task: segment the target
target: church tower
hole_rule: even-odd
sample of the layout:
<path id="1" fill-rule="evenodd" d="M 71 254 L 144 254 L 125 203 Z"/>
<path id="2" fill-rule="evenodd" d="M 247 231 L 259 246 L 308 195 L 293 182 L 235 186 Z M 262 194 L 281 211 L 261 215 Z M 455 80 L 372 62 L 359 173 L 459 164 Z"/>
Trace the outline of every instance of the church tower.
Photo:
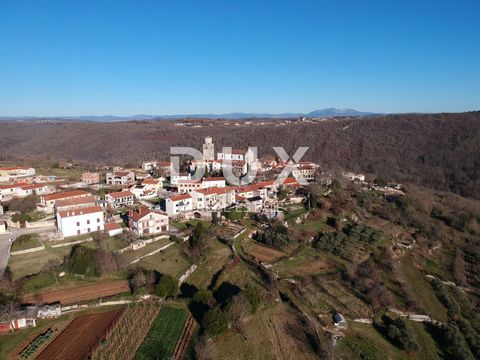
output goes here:
<path id="1" fill-rule="evenodd" d="M 203 160 L 206 161 L 210 161 L 215 159 L 214 150 L 214 145 L 211 137 L 207 137 L 205 138 L 205 142 L 203 145 Z"/>

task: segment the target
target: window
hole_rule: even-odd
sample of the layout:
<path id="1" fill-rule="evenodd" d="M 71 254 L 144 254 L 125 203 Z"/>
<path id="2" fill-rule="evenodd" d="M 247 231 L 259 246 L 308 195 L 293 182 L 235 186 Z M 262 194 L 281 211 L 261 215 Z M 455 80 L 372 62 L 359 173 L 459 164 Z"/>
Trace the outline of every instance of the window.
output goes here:
<path id="1" fill-rule="evenodd" d="M 77 230 L 77 235 L 80 235 L 81 231 L 80 233 L 80 230 Z"/>
<path id="2" fill-rule="evenodd" d="M 77 222 L 77 227 L 80 226 L 80 222 Z"/>
<path id="3" fill-rule="evenodd" d="M 97 231 L 100 231 L 100 226 L 97 226 Z"/>
<path id="4" fill-rule="evenodd" d="M 88 227 L 87 232 L 91 232 L 91 229 L 89 228 Z"/>
<path id="5" fill-rule="evenodd" d="M 100 218 L 97 218 L 97 223 L 100 223 Z"/>
<path id="6" fill-rule="evenodd" d="M 90 224 L 90 220 L 87 220 L 87 224 Z"/>

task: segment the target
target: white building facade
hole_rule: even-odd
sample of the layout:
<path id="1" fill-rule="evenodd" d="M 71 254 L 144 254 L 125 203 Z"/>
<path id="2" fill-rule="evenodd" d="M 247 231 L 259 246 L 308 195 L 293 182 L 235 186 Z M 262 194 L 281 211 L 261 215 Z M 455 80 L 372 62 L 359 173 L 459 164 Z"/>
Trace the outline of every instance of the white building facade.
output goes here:
<path id="1" fill-rule="evenodd" d="M 100 206 L 91 206 L 93 207 L 75 209 L 62 211 L 57 212 L 57 217 L 56 215 L 58 229 L 64 237 L 76 236 L 104 230 L 104 213 Z"/>

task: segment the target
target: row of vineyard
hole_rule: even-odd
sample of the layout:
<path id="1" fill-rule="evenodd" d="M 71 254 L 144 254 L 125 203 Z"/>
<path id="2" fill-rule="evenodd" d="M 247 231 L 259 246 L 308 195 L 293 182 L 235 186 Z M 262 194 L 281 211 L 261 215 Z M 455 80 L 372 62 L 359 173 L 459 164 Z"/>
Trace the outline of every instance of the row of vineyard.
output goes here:
<path id="1" fill-rule="evenodd" d="M 122 316 L 93 352 L 91 358 L 95 360 L 129 360 L 133 358 L 137 350 L 144 340 L 160 310 L 160 306 L 156 303 L 152 302 L 141 302 L 143 303 L 129 305 L 124 312 Z"/>

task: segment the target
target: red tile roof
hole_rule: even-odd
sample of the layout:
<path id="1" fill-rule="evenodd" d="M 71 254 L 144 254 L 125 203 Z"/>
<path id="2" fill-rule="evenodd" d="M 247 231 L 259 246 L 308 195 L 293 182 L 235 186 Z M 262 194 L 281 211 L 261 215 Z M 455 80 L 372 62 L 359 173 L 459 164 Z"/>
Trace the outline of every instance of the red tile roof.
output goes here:
<path id="1" fill-rule="evenodd" d="M 58 208 L 68 206 L 72 206 L 86 204 L 90 204 L 94 205 L 95 203 L 95 197 L 93 196 L 84 196 L 86 197 L 76 198 L 63 199 L 55 201 L 55 206 Z"/>
<path id="2" fill-rule="evenodd" d="M 198 193 L 204 194 L 205 195 L 220 194 L 224 194 L 231 191 L 234 191 L 234 189 L 230 187 L 222 187 L 224 188 L 218 187 L 213 187 L 211 188 L 202 189 L 194 190 Z"/>
<path id="3" fill-rule="evenodd" d="M 178 180 L 178 184 L 200 184 L 201 182 L 201 180 Z"/>
<path id="4" fill-rule="evenodd" d="M 286 179 L 285 179 L 283 183 L 283 185 L 290 186 L 298 186 L 299 184 L 297 180 L 294 178 L 290 177 Z"/>
<path id="5" fill-rule="evenodd" d="M 6 171 L 19 170 L 27 170 L 32 168 L 29 167 L 4 167 L 0 168 L 0 170 Z"/>
<path id="6" fill-rule="evenodd" d="M 21 189 L 24 190 L 32 190 L 42 188 L 46 185 L 38 184 L 31 184 L 29 185 L 21 186 Z"/>
<path id="7" fill-rule="evenodd" d="M 92 195 L 89 192 L 81 190 L 74 190 L 76 191 L 71 191 L 56 193 L 49 195 L 47 195 L 43 196 L 44 201 L 49 201 L 63 199 L 74 197 L 85 196 Z"/>
<path id="8" fill-rule="evenodd" d="M 129 218 L 136 222 L 141 220 L 145 216 L 150 214 L 153 213 L 164 216 L 168 216 L 165 214 L 163 214 L 158 211 L 153 210 L 145 207 L 140 207 L 138 210 L 129 212 Z"/>
<path id="9" fill-rule="evenodd" d="M 105 223 L 104 228 L 107 231 L 118 230 L 123 228 L 117 223 L 115 222 L 109 222 L 111 223 Z"/>
<path id="10" fill-rule="evenodd" d="M 110 196 L 114 199 L 117 199 L 127 197 L 132 197 L 135 195 L 129 191 L 121 191 L 119 192 L 114 192 L 107 194 Z"/>
<path id="11" fill-rule="evenodd" d="M 20 187 L 30 185 L 27 183 L 13 183 L 15 184 L 1 185 L 0 186 L 0 190 L 10 189 L 14 188 L 18 188 Z"/>
<path id="12" fill-rule="evenodd" d="M 103 213 L 102 207 L 98 206 L 91 206 L 93 207 L 88 207 L 75 209 L 67 210 L 58 212 L 59 216 L 63 218 L 67 217 L 71 217 L 89 214 L 101 212 Z"/>
<path id="13" fill-rule="evenodd" d="M 126 171 L 115 171 L 114 174 L 114 176 L 118 176 L 123 177 L 127 176 L 132 172 Z"/>
<path id="14" fill-rule="evenodd" d="M 184 195 L 179 195 L 170 197 L 170 200 L 173 201 L 178 201 L 188 199 L 192 198 L 191 197 L 189 194 L 182 194 Z"/>
<path id="15" fill-rule="evenodd" d="M 144 179 L 142 183 L 145 184 L 147 184 L 156 185 L 160 183 L 160 180 L 159 179 L 155 179 L 147 178 L 148 179 Z"/>

